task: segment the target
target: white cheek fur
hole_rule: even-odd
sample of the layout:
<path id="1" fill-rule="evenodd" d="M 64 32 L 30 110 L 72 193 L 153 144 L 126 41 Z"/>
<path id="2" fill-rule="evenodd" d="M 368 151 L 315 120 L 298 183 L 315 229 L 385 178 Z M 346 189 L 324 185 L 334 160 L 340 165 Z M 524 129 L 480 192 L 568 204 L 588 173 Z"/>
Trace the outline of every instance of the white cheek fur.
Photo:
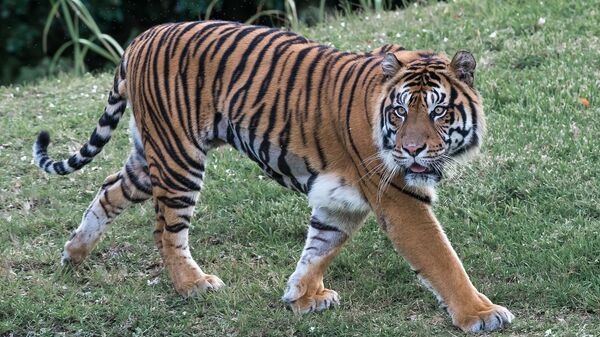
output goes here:
<path id="1" fill-rule="evenodd" d="M 380 154 L 379 155 L 387 171 L 390 171 L 395 170 L 398 168 L 398 164 L 394 158 L 391 150 L 380 150 Z"/>

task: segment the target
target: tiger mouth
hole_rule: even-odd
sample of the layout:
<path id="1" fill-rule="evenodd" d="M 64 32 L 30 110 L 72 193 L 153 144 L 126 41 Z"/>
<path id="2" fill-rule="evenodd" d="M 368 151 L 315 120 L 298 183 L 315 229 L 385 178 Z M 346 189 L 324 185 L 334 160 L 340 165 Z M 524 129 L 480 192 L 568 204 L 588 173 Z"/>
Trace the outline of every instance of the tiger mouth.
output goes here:
<path id="1" fill-rule="evenodd" d="M 406 168 L 405 170 L 405 174 L 407 175 L 409 174 L 417 176 L 422 176 L 431 175 L 441 177 L 442 173 L 439 168 L 434 168 L 426 166 L 421 165 L 417 163 L 413 163 L 413 164 Z"/>
<path id="2" fill-rule="evenodd" d="M 429 168 L 416 163 L 413 163 L 412 165 L 407 168 L 408 173 L 421 174 L 431 173 L 429 172 L 433 171 Z"/>

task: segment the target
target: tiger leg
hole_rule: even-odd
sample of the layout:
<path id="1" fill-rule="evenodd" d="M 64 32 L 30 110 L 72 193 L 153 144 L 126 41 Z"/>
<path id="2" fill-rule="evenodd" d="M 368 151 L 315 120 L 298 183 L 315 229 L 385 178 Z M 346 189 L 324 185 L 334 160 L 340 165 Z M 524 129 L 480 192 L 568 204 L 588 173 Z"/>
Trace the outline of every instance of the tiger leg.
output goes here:
<path id="1" fill-rule="evenodd" d="M 215 290 L 225 285 L 217 276 L 205 274 L 192 257 L 190 252 L 188 238 L 190 222 L 201 187 L 204 174 L 203 159 L 194 165 L 195 169 L 193 173 L 171 175 L 177 168 L 163 168 L 159 162 L 150 165 L 156 213 L 156 222 L 154 237 L 164 263 L 175 286 L 176 291 L 185 296 L 190 296 L 204 290 Z"/>
<path id="2" fill-rule="evenodd" d="M 379 221 L 398 250 L 406 259 L 417 274 L 420 281 L 434 293 L 443 307 L 450 315 L 454 324 L 466 332 L 492 331 L 498 329 L 511 322 L 514 317 L 510 311 L 501 306 L 493 304 L 490 300 L 473 286 L 461 262 L 431 210 L 429 206 L 419 204 L 415 201 L 407 201 L 405 207 L 393 207 L 388 207 L 384 213 L 378 214 Z"/>
<path id="3" fill-rule="evenodd" d="M 323 276 L 326 269 L 339 252 L 341 247 L 353 233 L 364 221 L 368 212 L 347 212 L 335 211 L 325 208 L 317 208 L 313 210 L 306 242 L 300 259 L 294 272 L 289 279 L 285 293 L 282 299 L 295 313 L 300 314 L 324 310 L 335 304 L 339 304 L 339 297 L 336 291 L 324 288 Z"/>
<path id="4" fill-rule="evenodd" d="M 80 225 L 72 234 L 70 238 L 65 244 L 61 259 L 61 264 L 70 263 L 78 264 L 83 261 L 95 246 L 112 222 L 121 212 L 134 203 L 143 202 L 151 197 L 151 186 L 145 159 L 135 150 L 129 157 L 124 168 L 120 171 L 106 178 L 101 188 L 84 214 Z"/>

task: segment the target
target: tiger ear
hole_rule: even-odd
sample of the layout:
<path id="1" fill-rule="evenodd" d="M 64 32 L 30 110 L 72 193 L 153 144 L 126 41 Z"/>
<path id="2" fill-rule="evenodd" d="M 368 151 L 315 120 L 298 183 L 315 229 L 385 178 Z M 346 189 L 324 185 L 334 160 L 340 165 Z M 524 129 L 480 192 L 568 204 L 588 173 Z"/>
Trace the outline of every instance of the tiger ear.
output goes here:
<path id="1" fill-rule="evenodd" d="M 390 78 L 398 72 L 398 71 L 401 67 L 402 66 L 400 62 L 393 53 L 391 53 L 387 52 L 381 64 L 382 69 L 384 74 L 386 78 Z"/>
<path id="2" fill-rule="evenodd" d="M 460 80 L 468 85 L 468 86 L 473 87 L 474 78 L 474 74 L 476 66 L 476 62 L 473 56 L 470 52 L 466 51 L 458 51 L 453 58 L 450 65 L 456 76 Z"/>

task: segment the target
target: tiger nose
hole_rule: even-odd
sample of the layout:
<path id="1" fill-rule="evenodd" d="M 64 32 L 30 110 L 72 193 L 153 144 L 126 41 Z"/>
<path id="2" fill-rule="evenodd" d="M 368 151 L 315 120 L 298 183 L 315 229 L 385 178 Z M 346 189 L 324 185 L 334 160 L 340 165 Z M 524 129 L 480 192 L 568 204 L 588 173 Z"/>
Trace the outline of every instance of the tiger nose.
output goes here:
<path id="1" fill-rule="evenodd" d="M 424 143 L 418 145 L 414 143 L 409 143 L 411 144 L 403 145 L 402 147 L 404 151 L 405 151 L 412 156 L 416 156 L 426 148 L 426 144 Z"/>

